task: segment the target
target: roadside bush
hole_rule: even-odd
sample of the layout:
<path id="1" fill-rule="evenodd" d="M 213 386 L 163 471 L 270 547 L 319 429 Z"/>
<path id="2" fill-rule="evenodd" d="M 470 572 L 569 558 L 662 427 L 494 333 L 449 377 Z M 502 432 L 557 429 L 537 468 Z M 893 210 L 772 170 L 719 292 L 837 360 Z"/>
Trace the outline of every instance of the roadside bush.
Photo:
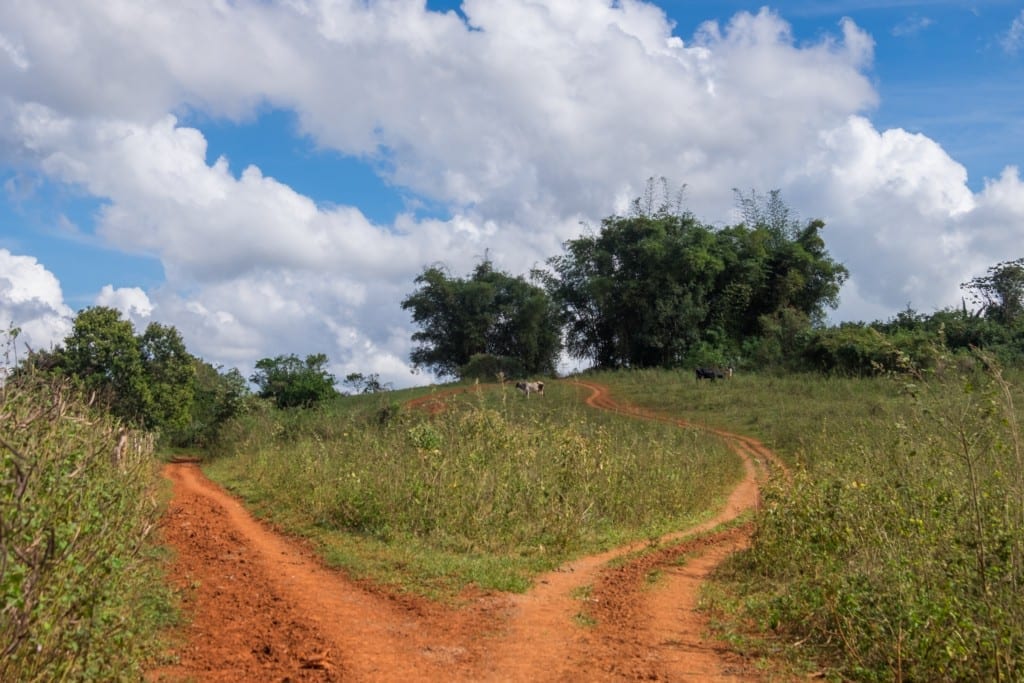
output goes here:
<path id="1" fill-rule="evenodd" d="M 166 596 L 146 554 L 148 537 L 155 524 L 158 509 L 153 494 L 155 474 L 150 435 L 125 429 L 117 419 L 93 409 L 62 380 L 43 380 L 30 374 L 0 386 L 0 591 L 0 681 L 139 680 L 140 663 L 152 645 L 156 619 L 168 615 Z"/>
<path id="2" fill-rule="evenodd" d="M 891 422 L 823 427 L 811 447 L 818 452 L 808 468 L 797 473 L 791 487 L 768 489 L 751 551 L 736 565 L 747 584 L 746 602 L 760 625 L 814 649 L 846 679 L 873 681 L 1023 680 L 1024 670 L 1024 447 L 1013 392 L 996 367 L 988 372 L 909 385 L 904 411 Z"/>
<path id="3" fill-rule="evenodd" d="M 903 373 L 933 367 L 938 360 L 938 349 L 943 343 L 939 337 L 925 331 L 898 331 L 887 335 L 871 327 L 858 324 L 843 324 L 838 327 L 819 330 L 814 333 L 804 348 L 803 355 L 811 369 L 843 375 L 872 375 L 886 373 Z"/>

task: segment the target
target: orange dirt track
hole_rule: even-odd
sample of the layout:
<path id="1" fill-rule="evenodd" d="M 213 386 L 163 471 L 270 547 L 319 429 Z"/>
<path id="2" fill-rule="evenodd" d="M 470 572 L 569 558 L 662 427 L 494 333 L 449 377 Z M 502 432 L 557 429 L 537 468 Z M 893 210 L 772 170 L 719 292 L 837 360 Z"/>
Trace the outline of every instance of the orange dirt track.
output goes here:
<path id="1" fill-rule="evenodd" d="M 195 463 L 168 464 L 163 472 L 173 483 L 173 496 L 162 523 L 163 539 L 177 552 L 170 577 L 183 596 L 191 622 L 182 629 L 174 663 L 148 672 L 147 681 L 402 681 L 556 682 L 569 681 L 760 681 L 753 665 L 706 636 L 707 622 L 696 609 L 700 585 L 720 562 L 749 542 L 750 526 L 740 526 L 694 539 L 694 534 L 709 531 L 759 504 L 758 482 L 768 476 L 769 467 L 783 468 L 763 445 L 745 437 L 715 430 L 743 458 L 746 474 L 717 516 L 707 522 L 661 538 L 657 550 L 609 568 L 608 561 L 648 546 L 643 542 L 572 561 L 537 579 L 533 588 L 523 595 L 498 593 L 466 595 L 462 607 L 452 608 L 420 598 L 394 595 L 325 567 L 303 542 L 285 537 L 253 518 L 234 498 L 204 477 Z M 687 423 L 615 402 L 601 384 L 578 381 L 590 406 L 647 419 L 665 420 L 683 426 Z M 583 627 L 574 618 L 583 608 L 573 591 L 590 586 L 586 609 L 597 624 Z M 428 410 L 443 405 L 443 393 L 418 402 Z M 656 567 L 662 577 L 652 588 L 644 579 Z"/>

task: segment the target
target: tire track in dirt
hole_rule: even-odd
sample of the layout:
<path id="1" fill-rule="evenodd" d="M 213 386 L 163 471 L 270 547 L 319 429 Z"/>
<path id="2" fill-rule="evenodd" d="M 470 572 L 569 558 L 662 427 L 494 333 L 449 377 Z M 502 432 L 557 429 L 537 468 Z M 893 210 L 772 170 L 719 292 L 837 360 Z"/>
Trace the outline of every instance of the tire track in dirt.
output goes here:
<path id="1" fill-rule="evenodd" d="M 194 614 L 186 633 L 188 644 L 179 654 L 180 664 L 154 671 L 148 680 L 254 681 L 287 680 L 442 680 L 444 660 L 462 655 L 463 650 L 435 640 L 420 645 L 416 636 L 427 613 L 418 601 L 392 597 L 361 586 L 324 566 L 304 543 L 280 535 L 252 517 L 237 500 L 206 478 L 194 464 L 167 465 L 163 472 L 174 484 L 174 497 L 165 519 L 165 539 L 178 550 L 177 577 L 185 580 Z"/>
<path id="2" fill-rule="evenodd" d="M 782 466 L 772 453 L 755 440 L 719 430 L 706 430 L 725 440 L 743 460 L 745 478 L 732 490 L 719 513 L 701 524 L 660 537 L 655 544 L 636 543 L 587 559 L 579 574 L 575 571 L 570 592 L 592 584 L 590 613 L 596 620 L 595 645 L 584 652 L 585 661 L 600 664 L 592 667 L 591 676 L 613 680 L 716 681 L 750 681 L 758 678 L 748 663 L 705 636 L 707 622 L 697 610 L 701 585 L 728 556 L 748 545 L 751 531 L 749 525 L 701 536 L 755 508 L 760 502 L 758 483 L 769 477 L 769 463 Z M 614 401 L 604 384 L 576 380 L 576 385 L 590 392 L 584 401 L 592 407 L 636 418 L 666 422 L 687 428 L 705 429 L 689 422 Z M 611 569 L 608 562 L 641 550 L 648 550 L 642 557 Z M 653 570 L 658 572 L 658 581 L 650 587 L 647 578 Z M 602 652 L 600 657 L 591 656 L 594 650 Z"/>
<path id="3" fill-rule="evenodd" d="M 238 501 L 204 477 L 196 464 L 169 464 L 164 471 L 175 489 L 163 526 L 167 543 L 178 550 L 172 579 L 184 594 L 193 619 L 181 635 L 187 643 L 177 651 L 179 662 L 151 671 L 148 681 L 612 681 L 635 680 L 686 681 L 751 681 L 760 678 L 747 663 L 704 635 L 707 623 L 696 610 L 700 586 L 726 557 L 749 543 L 750 527 L 737 527 L 698 537 L 759 504 L 758 483 L 768 476 L 770 462 L 782 467 L 768 449 L 751 438 L 708 429 L 727 441 L 743 460 L 745 477 L 729 496 L 720 513 L 705 522 L 659 539 L 655 549 L 612 569 L 608 562 L 651 547 L 649 543 L 636 543 L 570 562 L 538 579 L 528 593 L 467 596 L 462 607 L 454 609 L 414 597 L 397 596 L 324 567 L 305 543 L 281 536 L 262 522 L 254 520 Z M 590 407 L 693 428 L 686 422 L 615 402 L 604 385 L 576 380 Z M 412 404 L 434 412 L 443 409 L 445 396 L 460 390 L 435 393 Z M 584 628 L 575 618 L 585 608 L 597 625 Z M 651 570 L 661 576 L 654 586 L 645 588 Z M 589 587 L 589 600 L 582 602 L 576 593 Z"/>

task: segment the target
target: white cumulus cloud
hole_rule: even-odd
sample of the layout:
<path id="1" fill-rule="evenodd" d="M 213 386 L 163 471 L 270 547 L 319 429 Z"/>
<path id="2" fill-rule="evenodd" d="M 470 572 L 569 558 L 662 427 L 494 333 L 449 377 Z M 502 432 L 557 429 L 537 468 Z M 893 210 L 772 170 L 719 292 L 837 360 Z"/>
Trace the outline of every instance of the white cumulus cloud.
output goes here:
<path id="1" fill-rule="evenodd" d="M 137 330 L 144 328 L 148 318 L 152 315 L 154 307 L 146 293 L 140 287 L 133 287 L 115 288 L 111 285 L 105 285 L 101 290 L 95 301 L 95 305 L 109 307 L 119 310 L 125 318 L 131 321 Z"/>
<path id="2" fill-rule="evenodd" d="M 100 200 L 92 231 L 110 248 L 158 257 L 167 280 L 156 289 L 106 288 L 97 297 L 134 316 L 176 325 L 192 351 L 214 362 L 247 367 L 260 357 L 326 352 L 337 374 L 379 372 L 382 380 L 409 385 L 410 319 L 399 306 L 424 266 L 441 261 L 462 277 L 486 254 L 501 268 L 519 274 L 559 253 L 561 243 L 628 204 L 651 175 L 687 185 L 687 205 L 699 218 L 718 223 L 733 221 L 733 189 L 775 190 L 806 217 L 823 217 L 829 251 L 853 273 L 838 315 L 868 320 L 911 303 L 921 311 L 956 303 L 959 283 L 1005 257 L 1020 240 L 1022 189 L 1018 171 L 1009 168 L 977 194 L 968 189 L 966 169 L 930 138 L 900 129 L 878 130 L 869 118 L 879 98 L 872 84 L 873 38 L 848 18 L 815 42 L 797 41 L 785 19 L 768 8 L 700 26 L 692 36 L 681 36 L 659 8 L 638 0 L 465 0 L 461 14 L 429 12 L 421 0 L 362 3 L 321 0 L 143 3 L 132 0 L 14 0 L 0 5 L 0 164 Z M 228 158 L 209 158 L 202 121 L 251 120 L 270 107 L 295 112 L 302 133 L 322 149 L 371 161 L 387 182 L 440 208 L 440 218 L 401 214 L 384 223 L 373 222 L 359 206 L 326 205 L 279 180 L 272 167 L 238 167 Z M 11 291 L 39 274 L 22 266 L 7 282 Z"/>
<path id="3" fill-rule="evenodd" d="M 19 354 L 24 353 L 24 345 L 35 350 L 45 350 L 61 343 L 71 330 L 72 310 L 64 303 L 62 290 L 58 279 L 33 257 L 13 254 L 5 249 L 0 249 L 0 326 L 6 331 L 13 327 L 21 330 L 16 339 Z"/>

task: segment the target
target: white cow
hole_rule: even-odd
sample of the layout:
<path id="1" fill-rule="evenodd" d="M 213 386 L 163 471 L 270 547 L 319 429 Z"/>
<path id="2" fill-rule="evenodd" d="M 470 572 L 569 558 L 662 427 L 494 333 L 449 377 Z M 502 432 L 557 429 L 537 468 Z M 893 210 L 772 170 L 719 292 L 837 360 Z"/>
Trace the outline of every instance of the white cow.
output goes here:
<path id="1" fill-rule="evenodd" d="M 536 393 L 540 395 L 544 395 L 544 383 L 540 381 L 532 382 L 518 381 L 515 388 L 521 391 L 526 395 L 527 399 L 531 393 Z"/>

